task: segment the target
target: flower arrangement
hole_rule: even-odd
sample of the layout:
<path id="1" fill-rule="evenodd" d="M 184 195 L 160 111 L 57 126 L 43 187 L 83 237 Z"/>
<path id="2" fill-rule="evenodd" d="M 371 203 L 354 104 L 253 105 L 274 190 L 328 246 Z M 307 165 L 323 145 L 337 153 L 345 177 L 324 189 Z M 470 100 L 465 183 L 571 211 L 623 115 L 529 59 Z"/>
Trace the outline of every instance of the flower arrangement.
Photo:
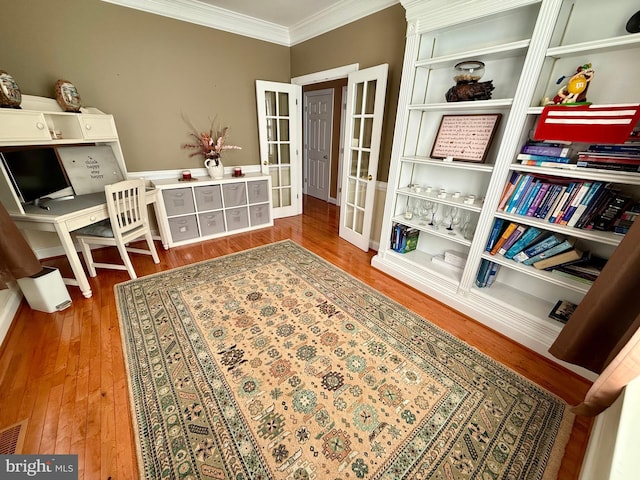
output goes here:
<path id="1" fill-rule="evenodd" d="M 212 120 L 210 128 L 208 132 L 200 132 L 192 125 L 190 121 L 183 117 L 185 121 L 191 129 L 189 136 L 195 139 L 196 143 L 183 144 L 182 148 L 189 149 L 196 149 L 188 156 L 203 155 L 206 160 L 210 159 L 215 161 L 217 167 L 220 163 L 220 158 L 223 150 L 242 149 L 238 146 L 224 144 L 228 133 L 229 127 L 225 127 L 221 129 L 215 129 L 214 125 L 215 119 Z"/>

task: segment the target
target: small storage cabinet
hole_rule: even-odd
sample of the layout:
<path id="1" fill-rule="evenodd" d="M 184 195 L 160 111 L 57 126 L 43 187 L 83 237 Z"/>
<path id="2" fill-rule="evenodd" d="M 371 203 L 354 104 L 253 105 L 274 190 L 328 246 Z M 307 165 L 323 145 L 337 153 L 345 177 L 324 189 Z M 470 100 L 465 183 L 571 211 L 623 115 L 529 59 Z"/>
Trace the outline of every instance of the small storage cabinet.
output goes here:
<path id="1" fill-rule="evenodd" d="M 158 221 L 162 223 L 170 237 L 164 248 L 186 244 L 273 225 L 273 221 L 271 213 L 270 178 L 259 174 L 249 174 L 239 178 L 230 177 L 219 180 L 202 178 L 187 182 L 180 181 L 176 179 L 165 179 L 152 181 L 160 194 Z"/>

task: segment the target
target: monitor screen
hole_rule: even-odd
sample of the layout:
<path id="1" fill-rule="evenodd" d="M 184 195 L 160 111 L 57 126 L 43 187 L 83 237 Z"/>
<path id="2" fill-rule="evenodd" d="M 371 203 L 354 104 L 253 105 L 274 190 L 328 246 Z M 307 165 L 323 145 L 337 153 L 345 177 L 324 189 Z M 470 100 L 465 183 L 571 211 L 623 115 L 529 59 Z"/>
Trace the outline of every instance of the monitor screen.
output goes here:
<path id="1" fill-rule="evenodd" d="M 28 147 L 17 149 L 7 150 L 0 153 L 3 163 L 20 199 L 24 203 L 36 203 L 43 198 L 55 198 L 67 195 L 73 195 L 73 191 L 60 162 L 54 147 L 46 146 L 39 147 Z"/>

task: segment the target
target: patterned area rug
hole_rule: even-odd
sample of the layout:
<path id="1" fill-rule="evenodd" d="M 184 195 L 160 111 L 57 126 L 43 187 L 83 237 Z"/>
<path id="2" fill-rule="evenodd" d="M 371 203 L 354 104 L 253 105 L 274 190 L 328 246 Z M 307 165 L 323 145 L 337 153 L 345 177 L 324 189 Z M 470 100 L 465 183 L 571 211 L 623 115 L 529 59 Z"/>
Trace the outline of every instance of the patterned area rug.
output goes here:
<path id="1" fill-rule="evenodd" d="M 554 479 L 574 420 L 563 401 L 465 344 L 293 242 L 285 241 L 119 284 L 116 291 L 137 433 L 141 478 L 218 479 L 532 479 Z"/>

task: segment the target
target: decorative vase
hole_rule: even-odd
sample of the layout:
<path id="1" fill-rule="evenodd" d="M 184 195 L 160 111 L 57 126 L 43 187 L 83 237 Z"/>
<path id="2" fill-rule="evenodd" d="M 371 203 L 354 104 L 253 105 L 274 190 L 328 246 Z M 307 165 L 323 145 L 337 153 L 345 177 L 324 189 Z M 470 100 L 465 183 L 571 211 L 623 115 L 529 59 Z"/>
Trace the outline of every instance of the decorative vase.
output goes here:
<path id="1" fill-rule="evenodd" d="M 224 174 L 224 168 L 221 159 L 217 158 L 217 166 L 215 159 L 206 159 L 204 164 L 208 171 L 209 175 L 212 179 L 222 179 Z"/>

